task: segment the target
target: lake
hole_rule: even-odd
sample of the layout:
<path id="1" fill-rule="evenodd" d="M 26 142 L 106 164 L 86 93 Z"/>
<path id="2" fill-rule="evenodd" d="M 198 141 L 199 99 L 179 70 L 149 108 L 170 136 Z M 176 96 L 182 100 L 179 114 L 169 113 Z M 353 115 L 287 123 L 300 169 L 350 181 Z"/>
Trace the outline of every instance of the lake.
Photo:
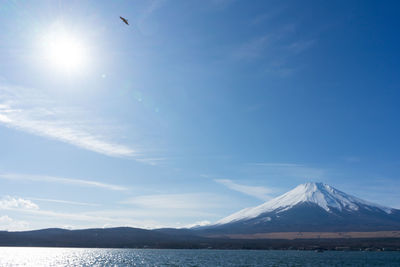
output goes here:
<path id="1" fill-rule="evenodd" d="M 312 251 L 266 251 L 244 250 L 179 250 L 167 249 L 163 250 L 147 249 L 104 249 L 82 248 L 33 248 L 11 247 L 0 247 L 0 266 L 4 267 L 7 266 L 400 266 L 400 252 L 351 252 L 329 251 L 323 253 L 319 253 Z"/>

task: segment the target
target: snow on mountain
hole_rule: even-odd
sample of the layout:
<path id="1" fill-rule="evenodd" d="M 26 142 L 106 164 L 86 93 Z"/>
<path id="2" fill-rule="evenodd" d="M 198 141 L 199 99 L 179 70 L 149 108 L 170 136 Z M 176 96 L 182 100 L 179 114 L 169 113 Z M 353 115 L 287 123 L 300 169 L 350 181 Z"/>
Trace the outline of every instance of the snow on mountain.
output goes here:
<path id="1" fill-rule="evenodd" d="M 320 183 L 306 183 L 298 186 L 292 190 L 259 206 L 244 209 L 220 220 L 215 224 L 218 225 L 255 218 L 264 213 L 271 212 L 279 213 L 289 209 L 301 203 L 312 203 L 317 205 L 326 211 L 331 213 L 333 209 L 340 211 L 346 210 L 349 211 L 358 211 L 361 207 L 370 210 L 380 210 L 388 214 L 392 212 L 391 208 L 372 203 L 347 194 L 332 187 L 326 184 Z"/>

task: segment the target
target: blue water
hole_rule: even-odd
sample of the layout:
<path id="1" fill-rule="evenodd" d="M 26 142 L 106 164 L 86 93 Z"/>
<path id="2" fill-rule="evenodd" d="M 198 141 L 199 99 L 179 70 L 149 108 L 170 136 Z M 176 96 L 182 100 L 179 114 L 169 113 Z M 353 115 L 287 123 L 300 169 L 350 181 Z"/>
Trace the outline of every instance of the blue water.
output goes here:
<path id="1" fill-rule="evenodd" d="M 2 247 L 0 250 L 0 266 L 109 266 L 220 266 L 400 266 L 400 252 L 337 252 L 332 251 L 321 253 L 310 251 L 260 251 L 238 250 L 164 250 L 142 249 L 96 249 L 74 248 L 22 248 Z"/>

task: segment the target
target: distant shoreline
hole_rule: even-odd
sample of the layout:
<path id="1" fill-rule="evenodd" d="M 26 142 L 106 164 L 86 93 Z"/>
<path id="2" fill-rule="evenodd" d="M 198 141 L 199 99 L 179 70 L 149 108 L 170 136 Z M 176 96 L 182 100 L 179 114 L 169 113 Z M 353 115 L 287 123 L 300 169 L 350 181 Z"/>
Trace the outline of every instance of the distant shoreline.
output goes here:
<path id="1" fill-rule="evenodd" d="M 208 236 L 212 238 L 215 237 L 225 237 L 235 239 L 284 239 L 288 240 L 301 239 L 332 239 L 355 238 L 400 238 L 400 231 L 386 231 L 364 232 L 357 232 L 353 231 L 351 232 L 280 232 L 266 233 L 244 234 L 234 234 L 222 235 Z"/>

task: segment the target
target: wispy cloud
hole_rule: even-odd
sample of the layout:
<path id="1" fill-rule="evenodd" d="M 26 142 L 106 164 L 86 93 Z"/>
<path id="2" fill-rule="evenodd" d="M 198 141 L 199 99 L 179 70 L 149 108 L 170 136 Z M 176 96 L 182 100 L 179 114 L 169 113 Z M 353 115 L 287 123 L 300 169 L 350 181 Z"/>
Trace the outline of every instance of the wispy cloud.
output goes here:
<path id="1" fill-rule="evenodd" d="M 13 197 L 9 196 L 6 196 L 1 199 L 0 200 L 0 209 L 6 210 L 13 209 L 33 210 L 38 210 L 39 208 L 39 206 L 31 201 L 26 199 Z"/>
<path id="2" fill-rule="evenodd" d="M 86 221 L 113 221 L 113 219 L 105 217 L 88 215 L 84 213 L 71 213 L 57 212 L 49 210 L 44 210 L 40 209 L 38 205 L 30 200 L 17 197 L 5 196 L 0 199 L 0 210 L 7 210 L 11 212 L 22 214 L 30 214 L 39 215 L 40 217 L 45 219 L 49 217 L 65 220 Z M 14 223 L 19 223 L 7 216 L 2 216 L 0 219 L 0 227 L 7 228 Z M 22 227 L 10 227 L 14 230 Z M 20 225 L 25 227 L 28 225 Z"/>
<path id="3" fill-rule="evenodd" d="M 248 63 L 255 62 L 263 62 L 262 67 L 266 73 L 283 78 L 292 75 L 304 67 L 294 63 L 294 58 L 298 55 L 308 50 L 316 44 L 316 39 L 308 38 L 304 38 L 300 39 L 295 36 L 295 30 L 298 25 L 295 23 L 289 23 L 278 27 L 274 27 L 262 34 L 251 38 L 239 44 L 234 45 L 233 50 L 230 51 L 230 57 L 235 60 L 243 61 Z M 252 21 L 251 24 L 257 23 L 261 23 L 268 18 L 269 14 L 264 14 L 255 21 Z M 280 14 L 281 10 L 276 13 Z"/>
<path id="4" fill-rule="evenodd" d="M 227 187 L 232 190 L 240 192 L 244 194 L 252 196 L 265 201 L 270 199 L 273 198 L 269 195 L 275 191 L 273 189 L 261 186 L 252 186 L 240 184 L 238 184 L 228 179 L 215 179 L 214 181 L 223 185 Z"/>
<path id="5" fill-rule="evenodd" d="M 67 224 L 69 228 L 96 227 L 103 224 L 108 227 L 115 226 L 126 226 L 146 228 L 175 227 L 187 227 L 193 221 L 198 221 L 195 225 L 204 225 L 210 223 L 201 219 L 206 218 L 218 219 L 220 214 L 210 212 L 210 208 L 219 208 L 221 211 L 226 209 L 232 201 L 223 196 L 207 193 L 191 193 L 189 194 L 176 194 L 150 195 L 130 198 L 125 201 L 123 207 L 117 207 L 107 210 L 97 210 L 78 212 L 66 212 L 42 209 L 30 200 L 20 201 L 19 198 L 2 198 L 8 201 L 3 203 L 6 210 L 13 213 L 21 218 L 32 218 L 33 214 L 36 219 L 29 224 L 31 229 L 37 225 L 41 228 L 46 227 L 65 227 Z M 30 206 L 26 203 L 32 203 L 37 206 Z"/>
<path id="6" fill-rule="evenodd" d="M 179 214 L 170 210 L 164 210 L 160 209 L 154 214 L 154 210 L 138 209 L 123 209 L 101 210 L 82 212 L 64 212 L 40 209 L 22 209 L 10 208 L 9 210 L 20 216 L 27 216 L 35 215 L 36 220 L 31 222 L 32 225 L 40 225 L 40 228 L 47 227 L 65 227 L 67 224 L 69 229 L 78 228 L 88 228 L 99 227 L 100 224 L 108 227 L 127 226 L 145 228 L 149 229 L 153 228 L 170 227 L 178 227 L 182 225 L 176 220 L 183 219 L 186 221 L 195 217 L 213 216 L 213 218 L 218 218 L 218 215 L 204 212 L 186 210 Z M 161 223 L 160 220 L 169 218 L 171 222 L 167 223 L 165 222 Z"/>
<path id="7" fill-rule="evenodd" d="M 254 24 L 256 25 L 264 22 L 269 21 L 279 16 L 284 12 L 287 7 L 286 5 L 282 5 L 280 6 L 276 6 L 272 7 L 265 13 L 263 13 L 259 15 L 254 16 L 250 21 L 250 24 Z"/>
<path id="8" fill-rule="evenodd" d="M 121 212 L 120 216 L 126 216 L 127 213 L 134 217 L 151 218 L 157 220 L 161 218 L 175 222 L 178 226 L 183 227 L 193 223 L 193 221 L 200 221 L 220 218 L 222 213 L 223 215 L 226 210 L 234 209 L 239 205 L 240 207 L 239 201 L 229 196 L 212 193 L 201 193 L 165 194 L 143 195 L 129 198 L 120 202 L 122 204 L 130 206 L 128 211 Z M 118 211 L 110 211 L 110 215 L 114 216 L 118 216 Z M 178 223 L 182 220 L 186 222 L 182 224 Z"/>
<path id="9" fill-rule="evenodd" d="M 0 85 L 0 124 L 37 135 L 55 139 L 85 149 L 110 156 L 123 157 L 129 157 L 134 155 L 136 151 L 129 147 L 111 141 L 101 133 L 107 131 L 101 122 L 95 124 L 92 119 L 83 120 L 87 115 L 85 112 L 76 108 L 66 107 L 61 107 L 54 103 L 48 95 L 44 94 L 37 90 L 15 86 L 8 86 Z"/>
<path id="10" fill-rule="evenodd" d="M 203 209 L 182 209 L 170 207 L 166 208 L 144 208 L 136 206 L 135 207 L 131 206 L 131 207 L 123 209 L 102 210 L 96 211 L 86 212 L 86 215 L 101 216 L 113 218 L 127 219 L 128 218 L 140 218 L 144 220 L 151 220 L 158 221 L 159 223 L 168 221 L 173 223 L 177 223 L 181 220 L 192 222 L 194 220 L 200 220 L 203 218 L 214 218 L 216 219 L 221 217 L 221 215 L 215 212 L 212 212 L 204 207 Z"/>
<path id="11" fill-rule="evenodd" d="M 160 164 L 158 163 L 163 162 L 169 159 L 167 158 L 135 158 L 136 161 L 147 164 L 152 165 L 154 166 Z"/>
<path id="12" fill-rule="evenodd" d="M 98 226 L 99 223 L 120 223 L 120 225 L 134 225 L 136 221 L 130 220 L 127 218 L 117 218 L 109 217 L 98 215 L 93 215 L 82 212 L 83 213 L 75 213 L 61 212 L 49 210 L 35 209 L 23 209 L 25 210 L 20 209 L 18 210 L 14 208 L 10 208 L 9 210 L 15 211 L 21 214 L 32 214 L 41 217 L 38 217 L 45 220 L 49 220 L 50 217 L 53 220 L 60 221 L 65 224 L 65 221 L 82 222 L 91 222 Z"/>
<path id="13" fill-rule="evenodd" d="M 40 175 L 18 174 L 14 174 L 7 173 L 3 174 L 0 174 L 0 179 L 15 180 L 27 181 L 44 182 L 57 183 L 74 185 L 79 186 L 93 187 L 105 189 L 110 190 L 121 191 L 128 190 L 128 188 L 122 186 L 104 183 L 98 182 L 97 181 L 77 179 L 60 177 Z"/>
<path id="14" fill-rule="evenodd" d="M 128 224 L 134 225 L 135 221 L 131 220 L 127 217 L 120 217 L 116 218 L 115 216 L 106 216 L 103 214 L 96 214 L 98 215 L 83 212 L 79 213 L 72 213 L 47 210 L 40 209 L 38 205 L 27 199 L 5 196 L 0 201 L 0 210 L 7 210 L 15 213 L 21 215 L 28 214 L 39 216 L 43 219 L 47 221 L 50 217 L 54 220 L 60 220 L 64 222 L 66 220 L 70 221 L 93 222 L 113 223 Z M 0 217 L 0 228 L 2 223 L 8 225 L 14 222 L 9 216 L 3 217 Z"/>
<path id="15" fill-rule="evenodd" d="M 252 60 L 269 57 L 271 61 L 282 61 L 289 56 L 289 52 L 293 52 L 294 48 L 290 51 L 291 46 L 298 42 L 302 43 L 299 41 L 292 43 L 288 43 L 283 41 L 294 32 L 295 26 L 294 24 L 288 24 L 267 32 L 261 35 L 256 36 L 241 43 L 236 46 L 233 51 L 233 56 L 235 59 L 248 60 Z"/>
<path id="16" fill-rule="evenodd" d="M 153 14 L 155 12 L 159 9 L 163 7 L 166 1 L 164 0 L 153 0 L 151 1 L 146 2 L 147 5 L 141 13 L 140 17 L 139 17 L 137 22 L 137 26 L 140 31 L 141 32 L 145 34 L 154 34 L 154 28 L 158 28 L 153 26 L 157 24 L 157 20 L 153 19 L 154 20 L 150 20 L 150 18 Z"/>
<path id="17" fill-rule="evenodd" d="M 315 40 L 311 39 L 309 40 L 301 40 L 294 42 L 287 46 L 287 48 L 290 52 L 295 53 L 295 54 L 300 53 L 310 48 L 315 44 Z"/>
<path id="18" fill-rule="evenodd" d="M 188 193 L 184 194 L 166 194 L 148 195 L 133 197 L 123 201 L 120 203 L 133 205 L 144 208 L 159 209 L 200 209 L 207 208 L 220 207 L 221 200 L 220 196 L 214 194 L 204 193 Z"/>
<path id="19" fill-rule="evenodd" d="M 251 163 L 249 164 L 258 166 L 273 167 L 282 167 L 287 168 L 296 167 L 300 167 L 305 166 L 301 164 L 289 163 L 271 163 L 267 162 L 265 163 Z"/>
<path id="20" fill-rule="evenodd" d="M 271 37 L 272 36 L 266 35 L 258 37 L 257 37 L 246 42 L 237 47 L 233 53 L 233 57 L 236 59 L 254 59 L 260 57 L 265 51 L 268 45 L 272 42 Z"/>
<path id="21" fill-rule="evenodd" d="M 54 203 L 67 204 L 71 205 L 88 206 L 99 206 L 99 204 L 89 203 L 84 202 L 70 201 L 66 200 L 52 199 L 44 198 L 28 197 L 28 199 L 38 201 L 49 202 Z"/>

